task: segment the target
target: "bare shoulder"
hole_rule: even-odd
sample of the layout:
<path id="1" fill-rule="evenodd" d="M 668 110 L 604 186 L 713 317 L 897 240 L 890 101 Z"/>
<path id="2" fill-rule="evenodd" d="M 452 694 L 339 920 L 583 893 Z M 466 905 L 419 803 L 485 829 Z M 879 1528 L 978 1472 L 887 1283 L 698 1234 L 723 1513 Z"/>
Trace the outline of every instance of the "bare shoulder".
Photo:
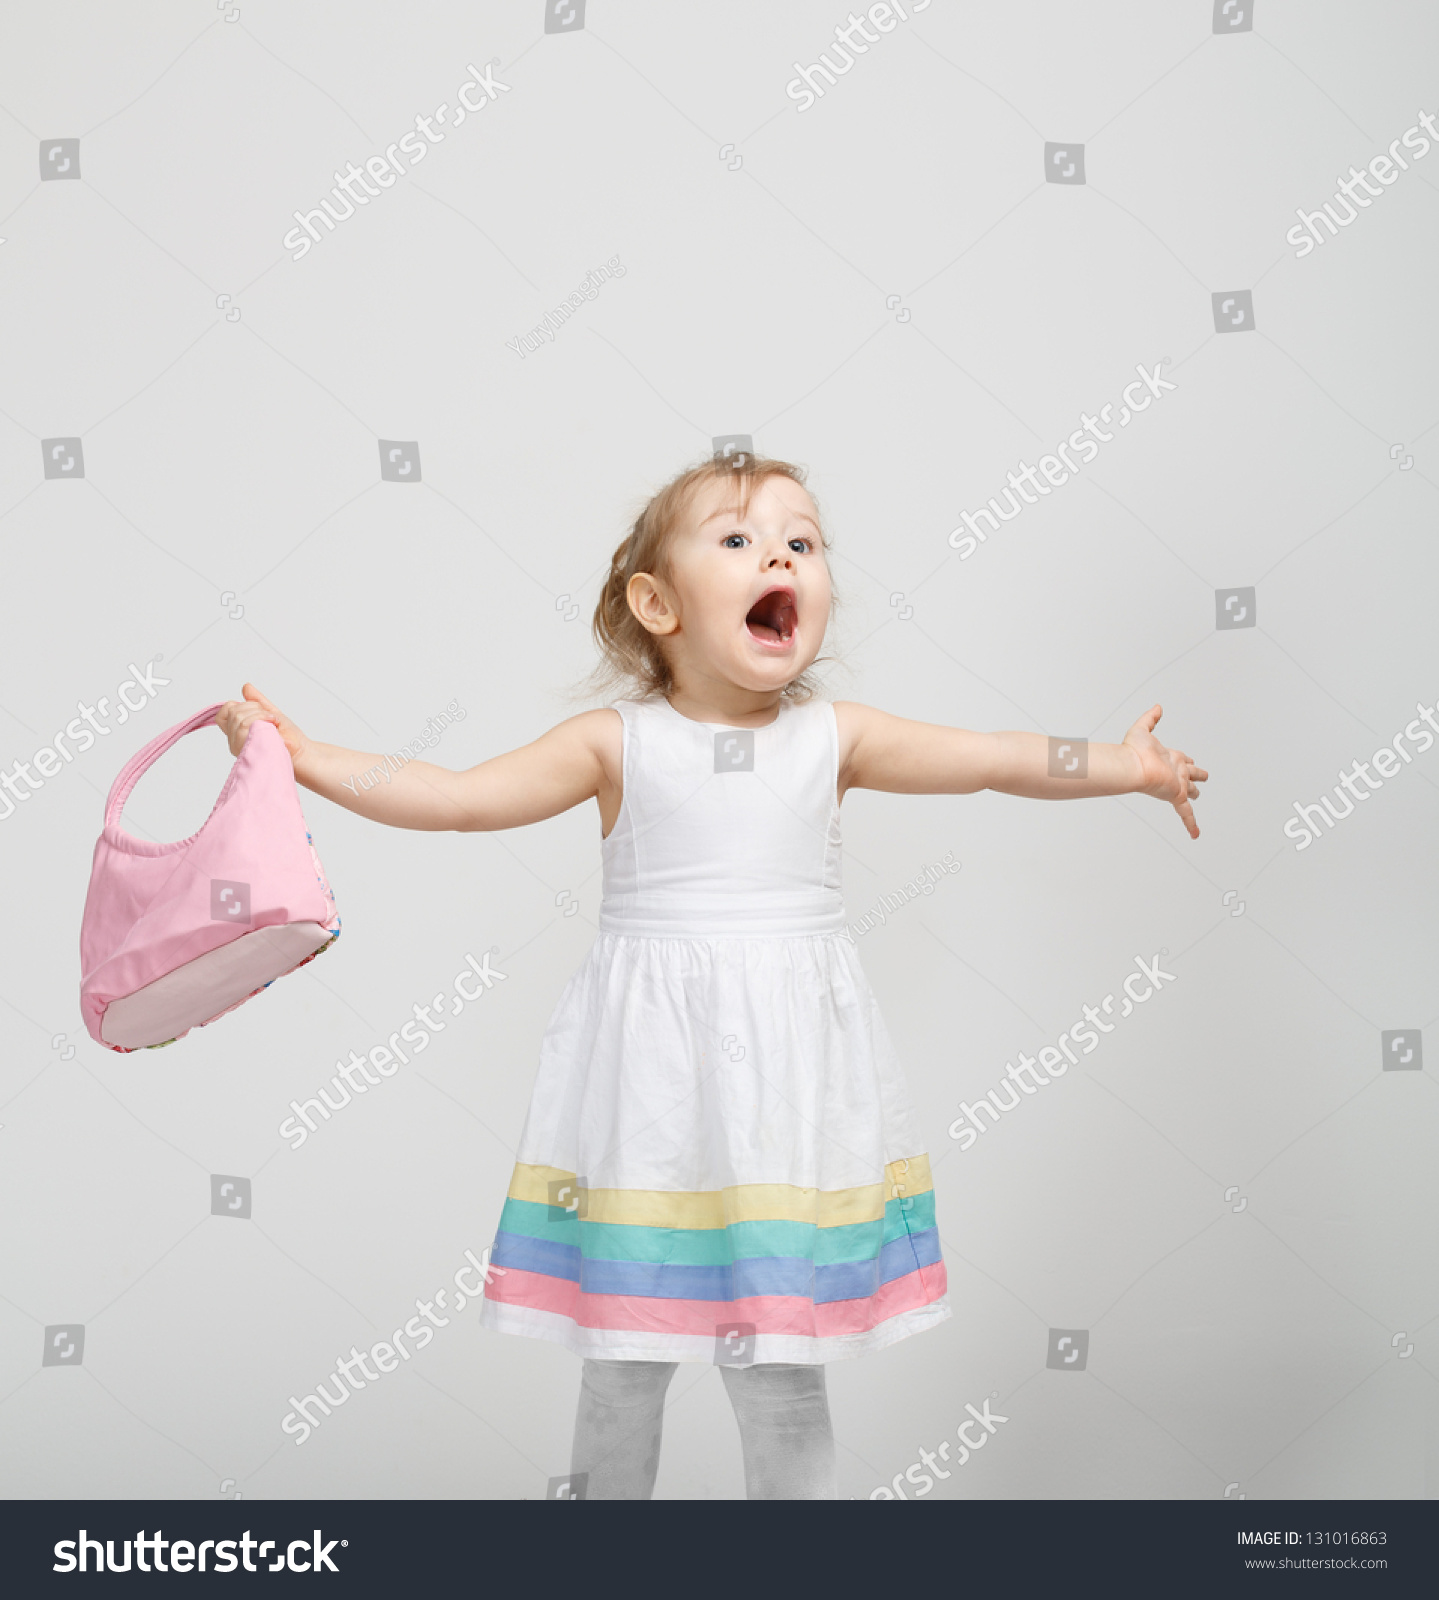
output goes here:
<path id="1" fill-rule="evenodd" d="M 563 734 L 587 746 L 597 759 L 608 782 L 618 785 L 622 780 L 623 723 L 619 712 L 610 706 L 583 712 L 556 725 L 551 734 Z"/>
<path id="2" fill-rule="evenodd" d="M 595 794 L 599 812 L 602 838 L 608 837 L 615 825 L 623 798 L 623 723 L 620 713 L 611 706 L 585 712 L 570 720 L 574 737 L 584 741 L 597 765 L 599 774 Z"/>
<path id="3" fill-rule="evenodd" d="M 861 703 L 849 701 L 833 701 L 832 706 L 835 714 L 838 736 L 839 793 L 841 798 L 848 788 L 855 786 L 856 754 L 866 733 L 872 733 L 886 717 L 885 713 Z"/>

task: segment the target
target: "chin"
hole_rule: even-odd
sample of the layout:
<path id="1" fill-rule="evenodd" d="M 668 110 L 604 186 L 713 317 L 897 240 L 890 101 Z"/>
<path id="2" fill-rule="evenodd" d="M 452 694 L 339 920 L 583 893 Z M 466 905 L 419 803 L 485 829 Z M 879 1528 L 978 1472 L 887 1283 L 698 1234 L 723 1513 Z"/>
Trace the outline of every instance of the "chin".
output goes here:
<path id="1" fill-rule="evenodd" d="M 774 656 L 759 660 L 751 659 L 742 664 L 736 679 L 747 687 L 757 690 L 772 690 L 785 687 L 803 674 L 811 664 L 810 660 L 798 655 Z"/>

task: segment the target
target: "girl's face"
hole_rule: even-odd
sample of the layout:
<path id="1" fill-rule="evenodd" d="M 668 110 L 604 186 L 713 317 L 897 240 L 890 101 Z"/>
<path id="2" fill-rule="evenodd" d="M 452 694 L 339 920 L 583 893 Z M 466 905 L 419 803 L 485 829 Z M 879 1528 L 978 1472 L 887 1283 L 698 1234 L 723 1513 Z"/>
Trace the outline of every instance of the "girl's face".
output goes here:
<path id="1" fill-rule="evenodd" d="M 745 517 L 739 518 L 737 485 L 721 477 L 701 487 L 671 545 L 671 583 L 638 573 L 631 581 L 630 602 L 641 622 L 666 640 L 665 648 L 678 686 L 692 693 L 725 684 L 760 693 L 777 691 L 805 671 L 819 654 L 829 617 L 831 585 L 814 504 L 805 489 L 785 475 L 771 475 L 754 487 Z"/>

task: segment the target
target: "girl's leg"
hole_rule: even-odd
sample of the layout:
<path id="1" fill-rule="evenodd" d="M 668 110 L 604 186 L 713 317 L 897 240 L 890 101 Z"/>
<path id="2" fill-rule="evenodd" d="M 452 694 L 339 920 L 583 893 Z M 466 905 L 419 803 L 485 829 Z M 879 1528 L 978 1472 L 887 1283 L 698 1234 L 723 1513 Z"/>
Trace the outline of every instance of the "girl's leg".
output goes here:
<path id="1" fill-rule="evenodd" d="M 665 1394 L 678 1363 L 593 1359 L 585 1359 L 572 1451 L 571 1474 L 588 1474 L 583 1497 L 602 1500 L 650 1500 L 658 1467 Z"/>
<path id="2" fill-rule="evenodd" d="M 835 1457 L 823 1365 L 764 1364 L 745 1367 L 719 1366 L 738 1423 L 743 1455 L 747 1499 L 837 1499 Z"/>

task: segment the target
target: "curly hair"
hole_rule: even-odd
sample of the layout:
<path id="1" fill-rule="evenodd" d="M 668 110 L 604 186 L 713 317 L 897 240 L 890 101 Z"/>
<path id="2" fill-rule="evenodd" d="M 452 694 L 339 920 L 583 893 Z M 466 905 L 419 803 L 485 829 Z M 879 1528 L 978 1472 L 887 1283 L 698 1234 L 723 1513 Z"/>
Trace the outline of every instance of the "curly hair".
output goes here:
<path id="1" fill-rule="evenodd" d="M 609 698 L 615 689 L 629 689 L 625 698 L 643 699 L 670 693 L 675 681 L 660 639 L 644 628 L 628 605 L 627 588 L 635 573 L 649 573 L 671 583 L 670 553 L 676 533 L 702 487 L 720 481 L 733 483 L 738 493 L 738 515 L 744 517 L 756 486 L 772 476 L 785 476 L 805 488 L 805 469 L 788 461 L 745 454 L 729 458 L 711 457 L 679 473 L 650 498 L 615 551 L 594 612 L 591 631 L 602 659 L 587 681 L 588 692 Z M 803 672 L 783 688 L 782 695 L 798 704 L 811 700 L 821 687 L 811 671 Z M 829 539 L 821 527 L 820 544 L 828 550 Z"/>

